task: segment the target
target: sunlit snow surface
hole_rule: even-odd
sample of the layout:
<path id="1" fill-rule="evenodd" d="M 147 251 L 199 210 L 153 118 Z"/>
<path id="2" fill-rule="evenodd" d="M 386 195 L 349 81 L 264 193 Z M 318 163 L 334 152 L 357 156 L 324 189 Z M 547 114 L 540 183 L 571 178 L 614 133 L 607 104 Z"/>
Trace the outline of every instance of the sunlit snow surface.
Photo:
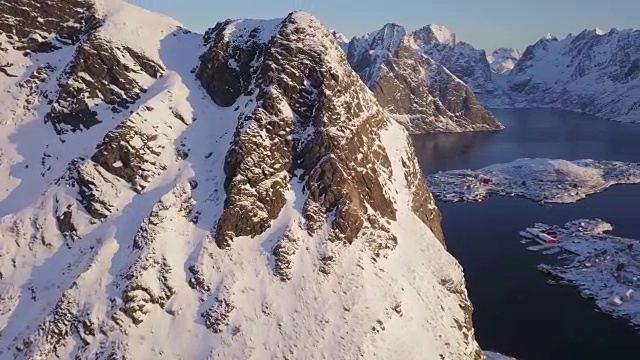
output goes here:
<path id="1" fill-rule="evenodd" d="M 461 303 L 467 299 L 462 268 L 412 210 L 410 189 L 405 176 L 405 165 L 418 165 L 404 128 L 390 119 L 379 140 L 391 162 L 383 185 L 397 208 L 397 218 L 388 225 L 398 239 L 397 250 L 373 262 L 362 240 L 347 247 L 326 242 L 326 230 L 313 236 L 300 232 L 304 244 L 294 256 L 293 279 L 282 283 L 272 272 L 274 238 L 288 226 L 301 220 L 301 199 L 305 198 L 299 178 L 292 176 L 282 213 L 260 237 L 238 239 L 229 251 L 219 250 L 209 234 L 224 205 L 225 160 L 239 117 L 236 107 L 222 108 L 214 104 L 192 73 L 204 51 L 202 35 L 190 33 L 170 19 L 115 0 L 99 2 L 106 21 L 96 36 L 114 46 L 126 45 L 164 66 L 163 76 L 157 79 L 144 75 L 128 57 L 118 53 L 146 92 L 125 112 L 113 113 L 103 103 L 92 104 L 102 122 L 90 129 L 58 136 L 43 119 L 49 107 L 36 93 L 55 94 L 78 44 L 53 52 L 26 57 L 12 49 L 0 54 L 13 77 L 0 76 L 0 104 L 5 115 L 0 119 L 0 297 L 0 359 L 48 359 L 55 353 L 59 358 L 102 359 L 112 353 L 119 358 L 144 359 L 354 359 L 364 354 L 370 358 L 429 359 L 465 359 L 479 351 L 471 330 L 459 329 L 468 314 Z M 149 177 L 136 193 L 128 183 L 107 172 L 89 159 L 104 136 L 124 121 L 141 134 L 151 135 L 148 149 L 141 151 Z M 97 185 L 97 197 L 108 200 L 105 220 L 91 219 L 78 201 L 78 189 L 67 185 L 68 164 L 80 158 L 78 168 Z M 314 18 L 301 12 L 293 16 L 299 27 L 316 29 L 318 36 L 299 46 L 324 47 L 337 75 L 354 77 L 333 35 Z M 251 37 L 256 41 L 270 41 L 278 30 L 278 21 L 236 21 L 228 40 L 238 42 L 250 35 L 244 30 L 255 25 L 263 30 Z M 219 298 L 234 301 L 224 331 L 216 334 L 204 326 L 203 313 L 214 306 Z M 55 70 L 32 93 L 20 85 L 41 63 L 50 63 Z M 61 235 L 55 220 L 66 209 L 72 209 L 78 237 L 71 239 Z M 198 265 L 210 290 L 203 294 L 189 286 L 191 265 Z M 329 276 L 318 272 L 319 257 L 337 252 L 335 270 Z M 352 90 L 367 101 L 371 112 L 383 112 L 362 83 L 362 91 Z M 127 301 L 135 306 L 137 324 L 122 313 Z M 125 146 L 142 147 L 140 138 L 133 136 Z M 163 304 L 149 301 L 151 296 L 164 299 Z M 180 150 L 188 151 L 189 157 L 175 155 Z M 239 102 L 256 100 L 244 95 Z M 350 97 L 338 100 L 350 104 Z M 366 121 L 364 117 L 347 121 Z"/>
<path id="2" fill-rule="evenodd" d="M 521 58 L 522 54 L 521 50 L 513 48 L 501 48 L 494 50 L 491 54 L 487 56 L 487 60 L 489 63 L 492 71 L 496 73 L 501 74 L 509 71 L 513 69 L 520 58 Z"/>
<path id="3" fill-rule="evenodd" d="M 522 158 L 509 163 L 492 165 L 478 170 L 455 170 L 433 174 L 427 177 L 431 189 L 435 196 L 441 200 L 455 202 L 462 201 L 473 202 L 482 201 L 491 195 L 514 196 L 522 196 L 538 202 L 555 203 L 571 203 L 584 198 L 588 195 L 602 191 L 615 184 L 632 183 L 640 183 L 640 164 L 611 161 L 579 160 L 573 161 L 540 158 L 536 159 Z"/>

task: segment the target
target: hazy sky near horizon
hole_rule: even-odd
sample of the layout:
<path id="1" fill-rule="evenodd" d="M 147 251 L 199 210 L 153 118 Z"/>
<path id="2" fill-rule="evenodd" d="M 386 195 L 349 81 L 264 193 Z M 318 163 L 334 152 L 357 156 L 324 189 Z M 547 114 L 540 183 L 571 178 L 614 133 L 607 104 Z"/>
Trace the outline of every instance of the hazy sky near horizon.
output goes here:
<path id="1" fill-rule="evenodd" d="M 524 48 L 547 33 L 551 33 L 561 38 L 568 34 L 597 27 L 607 30 L 613 27 L 620 28 L 640 28 L 640 0 L 437 0 L 278 0 L 274 1 L 252 0 L 213 1 L 209 0 L 128 0 L 132 3 L 173 17 L 193 31 L 202 32 L 219 21 L 229 18 L 279 18 L 294 10 L 305 10 L 315 15 L 328 27 L 341 32 L 350 37 L 363 34 L 380 28 L 387 22 L 397 22 L 412 31 L 426 24 L 437 24 L 445 26 L 457 34 L 457 39 L 468 42 L 476 47 L 491 50 L 502 46 Z"/>

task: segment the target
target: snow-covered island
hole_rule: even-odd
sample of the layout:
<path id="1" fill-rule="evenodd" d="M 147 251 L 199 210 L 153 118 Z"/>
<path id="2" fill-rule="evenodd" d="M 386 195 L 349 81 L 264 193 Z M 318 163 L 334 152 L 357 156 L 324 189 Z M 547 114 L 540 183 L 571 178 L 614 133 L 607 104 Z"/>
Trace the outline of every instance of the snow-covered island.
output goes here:
<path id="1" fill-rule="evenodd" d="M 453 202 L 465 201 L 470 202 L 479 202 L 494 194 L 505 196 L 522 196 L 543 203 L 572 203 L 584 198 L 588 195 L 602 191 L 615 184 L 627 184 L 640 183 L 640 164 L 612 161 L 580 160 L 571 161 L 540 158 L 536 159 L 522 158 L 509 163 L 492 165 L 478 170 L 456 170 L 441 172 L 428 176 L 427 180 L 434 195 L 441 200 Z"/>
<path id="2" fill-rule="evenodd" d="M 538 224 L 521 232 L 524 242 L 535 240 L 539 241 L 550 236 L 554 239 L 543 245 L 529 247 L 530 250 L 542 250 L 548 254 L 559 254 L 560 264 L 550 265 L 544 264 L 537 266 L 540 270 L 551 276 L 550 284 L 561 284 L 577 286 L 583 297 L 593 299 L 603 312 L 628 319 L 633 325 L 640 325 L 640 292 L 640 241 L 604 234 L 613 229 L 611 225 L 599 219 L 591 220 L 582 219 L 570 222 L 561 227 Z"/>

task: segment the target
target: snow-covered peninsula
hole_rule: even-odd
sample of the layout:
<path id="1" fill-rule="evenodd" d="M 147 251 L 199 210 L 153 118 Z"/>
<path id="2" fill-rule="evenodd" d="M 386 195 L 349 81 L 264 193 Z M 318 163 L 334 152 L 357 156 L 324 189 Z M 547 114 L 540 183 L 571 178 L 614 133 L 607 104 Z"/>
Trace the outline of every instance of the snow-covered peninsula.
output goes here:
<path id="1" fill-rule="evenodd" d="M 640 288 L 640 244 L 638 240 L 623 238 L 607 234 L 613 228 L 610 224 L 599 219 L 591 220 L 582 219 L 570 222 L 561 227 L 538 224 L 522 232 L 523 237 L 530 238 L 534 237 L 533 233 L 552 233 L 555 239 L 549 244 L 528 248 L 532 250 L 543 250 L 548 254 L 557 254 L 558 260 L 553 265 L 542 264 L 537 267 L 551 277 L 549 284 L 571 285 L 578 287 L 582 296 L 594 300 L 596 304 L 603 312 L 627 319 L 635 325 L 640 325 L 640 297 L 636 293 Z"/>

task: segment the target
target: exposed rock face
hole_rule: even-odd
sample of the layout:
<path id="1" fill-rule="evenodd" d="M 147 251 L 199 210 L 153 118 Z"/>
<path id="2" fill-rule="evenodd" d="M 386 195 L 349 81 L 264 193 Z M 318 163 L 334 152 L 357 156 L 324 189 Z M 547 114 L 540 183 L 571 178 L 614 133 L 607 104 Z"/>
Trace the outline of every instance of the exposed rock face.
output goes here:
<path id="1" fill-rule="evenodd" d="M 497 81 L 505 87 L 510 94 L 512 100 L 503 106 L 530 107 L 550 107 L 588 113 L 612 120 L 635 122 L 640 121 L 640 30 L 612 30 L 608 32 L 597 29 L 584 31 L 577 35 L 570 35 L 561 41 L 550 35 L 528 47 L 512 71 L 499 77 Z"/>
<path id="2" fill-rule="evenodd" d="M 438 59 L 442 59 L 445 55 L 429 51 L 432 41 L 456 41 L 446 37 L 444 33 L 428 32 L 424 29 L 408 35 L 404 29 L 396 24 L 387 24 L 382 30 L 351 40 L 348 50 L 348 57 L 352 66 L 374 93 L 383 107 L 405 125 L 412 133 L 493 130 L 502 129 L 502 125 L 479 103 L 471 90 L 460 80 L 431 57 L 432 53 L 439 55 Z"/>
<path id="3" fill-rule="evenodd" d="M 292 175 L 305 180 L 305 190 L 309 195 L 304 205 L 306 219 L 313 234 L 326 214 L 334 213 L 335 241 L 341 240 L 351 243 L 364 227 L 378 227 L 388 233 L 382 223 L 383 219 L 395 220 L 396 216 L 392 202 L 386 194 L 380 180 L 388 175 L 389 159 L 380 143 L 378 135 L 387 122 L 381 112 L 375 112 L 356 124 L 340 121 L 346 118 L 358 119 L 365 110 L 377 106 L 369 99 L 358 96 L 362 82 L 351 72 L 342 70 L 346 64 L 326 56 L 334 49 L 322 47 L 303 51 L 295 44 L 312 36 L 313 27 L 305 28 L 291 18 L 285 20 L 276 36 L 268 43 L 256 43 L 261 36 L 261 28 L 247 29 L 251 43 L 246 47 L 247 42 L 229 39 L 230 25 L 219 26 L 214 38 L 214 44 L 202 57 L 202 65 L 198 73 L 201 80 L 217 82 L 217 75 L 237 71 L 244 87 L 239 93 L 255 97 L 255 103 L 236 104 L 242 109 L 231 149 L 227 155 L 225 165 L 227 193 L 225 208 L 217 227 L 216 240 L 220 246 L 228 246 L 231 239 L 240 236 L 256 236 L 265 231 L 278 216 L 286 202 L 286 188 Z M 214 101 L 220 105 L 233 106 L 227 98 L 221 98 L 216 92 L 210 92 Z M 261 151 L 264 141 L 270 143 L 270 151 Z M 288 62 L 289 56 L 295 56 L 299 60 L 294 64 Z M 340 98 L 354 99 L 349 103 L 337 103 Z M 440 229 L 436 218 L 430 226 Z M 374 213 L 380 213 L 385 219 L 375 217 Z M 238 69 L 229 68 L 231 64 L 238 64 Z M 299 120 L 295 123 L 291 113 Z M 374 214 L 367 215 L 369 208 Z"/>
<path id="4" fill-rule="evenodd" d="M 137 53 L 131 48 L 115 46 L 107 40 L 103 40 L 98 36 L 93 36 L 88 38 L 78 47 L 74 56 L 74 61 L 68 65 L 59 83 L 60 88 L 57 94 L 56 101 L 50 98 L 53 103 L 50 111 L 44 119 L 51 122 L 59 135 L 71 131 L 85 130 L 100 123 L 97 111 L 91 108 L 90 103 L 97 100 L 111 107 L 111 112 L 118 113 L 127 109 L 140 98 L 140 93 L 147 91 L 134 78 L 135 74 L 142 71 L 152 78 L 157 78 L 161 76 L 163 69 L 145 56 Z"/>
<path id="5" fill-rule="evenodd" d="M 186 31 L 174 21 L 116 0 L 77 2 L 75 10 L 57 9 L 57 3 L 21 1 L 6 14 L 21 14 L 20 6 L 57 17 L 45 21 L 51 47 L 45 52 L 25 52 L 23 36 L 12 40 L 2 33 L 1 63 L 9 63 L 0 76 L 0 106 L 8 110 L 0 123 L 0 299 L 0 358 L 27 359 L 71 358 L 82 359 L 228 359 L 423 358 L 484 359 L 473 335 L 470 305 L 461 268 L 443 247 L 439 212 L 421 174 L 405 129 L 387 114 L 350 66 L 333 34 L 307 13 L 292 13 L 286 19 L 225 21 L 201 36 Z M 65 29 L 81 17 L 94 23 L 72 38 Z M 3 18 L 3 29 L 13 27 L 13 19 Z M 442 83 L 432 91 L 448 92 Z"/>
<path id="6" fill-rule="evenodd" d="M 44 2 L 35 0 L 23 0 L 19 1 L 3 0 L 0 3 L 0 32 L 5 34 L 8 44 L 18 50 L 29 52 L 48 52 L 59 50 L 62 46 L 75 44 L 85 35 L 99 26 L 100 19 L 96 16 L 94 2 L 87 0 L 77 0 Z"/>

